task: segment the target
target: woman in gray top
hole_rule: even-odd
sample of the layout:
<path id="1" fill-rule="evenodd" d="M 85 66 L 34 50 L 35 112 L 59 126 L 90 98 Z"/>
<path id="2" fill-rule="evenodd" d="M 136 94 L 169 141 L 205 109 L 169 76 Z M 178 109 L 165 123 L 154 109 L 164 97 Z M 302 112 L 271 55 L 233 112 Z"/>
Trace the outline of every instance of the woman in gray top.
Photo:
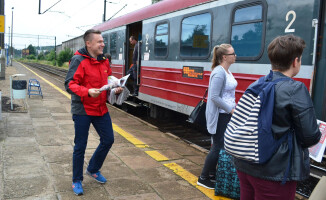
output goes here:
<path id="1" fill-rule="evenodd" d="M 207 129 L 211 136 L 211 148 L 209 153 L 206 158 L 203 170 L 198 180 L 197 185 L 210 189 L 214 189 L 215 183 L 216 166 L 219 156 L 220 149 L 224 149 L 224 132 L 234 110 L 236 104 L 235 101 L 235 89 L 237 85 L 237 82 L 229 70 L 230 65 L 234 63 L 236 59 L 236 55 L 233 48 L 230 44 L 223 44 L 214 46 L 212 64 L 212 71 L 210 76 L 206 112 Z"/>

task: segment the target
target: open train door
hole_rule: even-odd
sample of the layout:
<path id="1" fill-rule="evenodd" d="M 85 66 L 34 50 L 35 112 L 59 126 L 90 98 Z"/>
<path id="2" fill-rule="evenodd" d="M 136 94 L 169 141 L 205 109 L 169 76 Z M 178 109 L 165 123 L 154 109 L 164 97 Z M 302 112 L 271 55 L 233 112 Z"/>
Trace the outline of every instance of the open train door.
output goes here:
<path id="1" fill-rule="evenodd" d="M 313 92 L 312 96 L 316 114 L 318 120 L 326 121 L 326 25 L 325 27 L 326 21 L 326 5 L 325 1 L 321 0 L 320 1 L 320 6 L 318 22 L 318 33 L 316 51 L 316 65 L 315 78 L 313 88 Z"/>
<path id="2" fill-rule="evenodd" d="M 142 21 L 127 25 L 126 39 L 125 58 L 125 63 L 126 63 L 125 67 L 127 68 L 125 70 L 127 73 L 132 64 L 132 61 L 134 49 L 134 45 L 130 44 L 129 39 L 132 36 L 136 37 L 139 43 L 140 44 L 141 44 L 142 36 Z M 127 86 L 128 88 L 131 92 L 132 93 L 134 92 L 132 86 L 133 80 L 130 78 L 129 77 Z M 141 62 L 139 62 L 137 73 L 137 81 L 136 79 L 138 86 L 140 83 L 139 75 L 140 73 Z M 138 51 L 138 60 L 141 60 L 141 50 L 140 48 Z M 141 48 L 141 45 L 137 45 L 140 47 Z"/>

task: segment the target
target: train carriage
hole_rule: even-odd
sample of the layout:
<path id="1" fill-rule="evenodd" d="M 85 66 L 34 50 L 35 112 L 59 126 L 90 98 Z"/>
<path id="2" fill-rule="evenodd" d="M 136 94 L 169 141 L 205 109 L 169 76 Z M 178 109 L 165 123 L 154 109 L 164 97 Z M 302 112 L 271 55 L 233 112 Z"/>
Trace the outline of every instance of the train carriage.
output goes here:
<path id="1" fill-rule="evenodd" d="M 105 52 L 111 53 L 112 59 L 112 70 L 114 75 L 118 77 L 125 75 L 131 64 L 133 48 L 129 43 L 129 38 L 132 34 L 137 37 L 141 43 L 141 49 L 140 54 L 141 62 L 138 79 L 140 87 L 138 99 L 149 104 L 154 111 L 158 106 L 189 115 L 200 99 L 208 86 L 209 77 L 211 69 L 212 50 L 214 46 L 223 43 L 228 43 L 232 44 L 237 55 L 237 60 L 230 69 L 239 83 L 236 89 L 236 98 L 238 99 L 249 85 L 260 77 L 267 74 L 271 68 L 267 54 L 267 46 L 277 36 L 287 34 L 294 34 L 303 38 L 307 45 L 302 57 L 302 66 L 300 72 L 294 79 L 304 82 L 312 96 L 318 119 L 325 121 L 326 116 L 325 101 L 326 54 L 325 49 L 325 0 L 222 0 L 165 0 L 120 17 L 116 18 L 94 27 L 102 31 L 106 46 Z"/>

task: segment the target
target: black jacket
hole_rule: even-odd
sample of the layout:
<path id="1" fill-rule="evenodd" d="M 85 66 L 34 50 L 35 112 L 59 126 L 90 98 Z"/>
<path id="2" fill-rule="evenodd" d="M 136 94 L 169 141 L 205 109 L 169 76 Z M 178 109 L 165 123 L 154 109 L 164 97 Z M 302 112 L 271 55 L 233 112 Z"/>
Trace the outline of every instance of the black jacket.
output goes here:
<path id="1" fill-rule="evenodd" d="M 291 168 L 287 180 L 301 181 L 309 177 L 310 171 L 310 162 L 309 153 L 307 148 L 315 144 L 320 140 L 321 134 L 317 125 L 313 104 L 308 91 L 306 87 L 303 83 L 292 79 L 289 81 L 280 81 L 275 86 L 274 108 L 273 117 L 272 130 L 275 138 L 280 138 L 282 135 L 290 133 L 292 123 L 295 131 L 293 139 L 293 149 L 291 158 L 290 156 L 287 142 L 284 142 L 268 162 L 264 164 L 252 164 L 245 161 L 234 158 L 234 164 L 236 169 L 252 176 L 268 180 L 277 181 L 282 181 L 290 158 L 291 159 Z M 273 80 L 284 77 L 286 76 L 279 72 L 273 72 Z M 256 82 L 249 86 L 250 87 Z"/>

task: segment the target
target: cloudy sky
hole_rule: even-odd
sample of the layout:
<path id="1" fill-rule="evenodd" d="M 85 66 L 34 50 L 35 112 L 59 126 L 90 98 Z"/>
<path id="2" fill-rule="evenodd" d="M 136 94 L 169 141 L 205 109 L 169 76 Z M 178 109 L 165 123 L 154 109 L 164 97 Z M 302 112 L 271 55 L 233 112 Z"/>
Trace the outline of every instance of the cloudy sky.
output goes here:
<path id="1" fill-rule="evenodd" d="M 57 45 L 65 41 L 81 35 L 88 29 L 102 22 L 104 10 L 104 0 L 41 0 L 41 13 L 46 12 L 43 14 L 38 14 L 39 10 L 39 0 L 5 0 L 5 26 L 6 36 L 5 43 L 8 43 L 9 38 L 7 37 L 12 23 L 12 7 L 14 7 L 13 12 L 13 46 L 17 49 L 22 49 L 26 47 L 30 44 L 34 46 L 43 46 L 54 45 L 54 37 L 56 35 Z M 106 7 L 106 20 L 111 17 L 127 4 L 127 6 L 118 13 L 115 17 L 125 14 L 149 5 L 151 4 L 151 0 L 107 0 Z"/>

